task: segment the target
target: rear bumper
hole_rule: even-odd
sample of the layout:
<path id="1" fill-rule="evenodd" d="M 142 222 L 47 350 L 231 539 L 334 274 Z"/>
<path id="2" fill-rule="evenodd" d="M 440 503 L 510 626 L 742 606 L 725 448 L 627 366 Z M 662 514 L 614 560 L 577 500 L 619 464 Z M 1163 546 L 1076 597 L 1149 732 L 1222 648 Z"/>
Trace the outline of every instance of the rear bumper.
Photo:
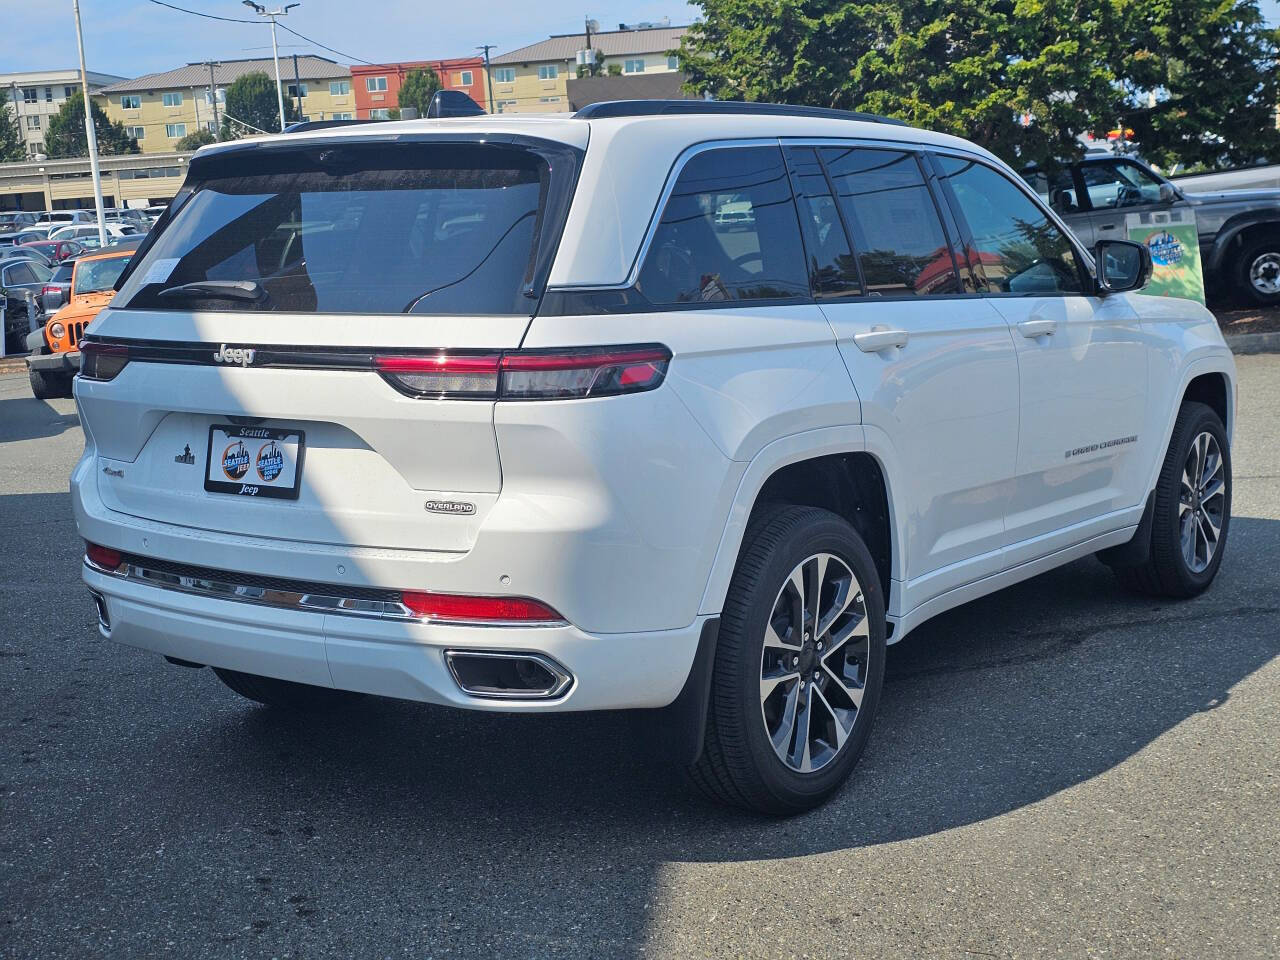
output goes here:
<path id="1" fill-rule="evenodd" d="M 33 355 L 27 358 L 28 369 L 40 372 L 65 373 L 71 375 L 78 373 L 80 366 L 80 351 L 71 351 L 61 353 Z"/>
<path id="2" fill-rule="evenodd" d="M 550 712 L 663 707 L 679 695 L 693 663 L 705 617 L 680 630 L 591 635 L 571 625 L 511 627 L 471 626 L 391 620 L 296 610 L 193 595 L 124 579 L 83 566 L 83 579 L 105 606 L 109 626 L 101 627 L 103 635 L 120 643 L 196 663 L 326 687 L 472 709 L 515 712 Z M 545 655 L 566 668 L 574 680 L 564 693 L 552 700 L 499 700 L 470 696 L 461 690 L 445 662 L 445 650 L 526 652 Z"/>

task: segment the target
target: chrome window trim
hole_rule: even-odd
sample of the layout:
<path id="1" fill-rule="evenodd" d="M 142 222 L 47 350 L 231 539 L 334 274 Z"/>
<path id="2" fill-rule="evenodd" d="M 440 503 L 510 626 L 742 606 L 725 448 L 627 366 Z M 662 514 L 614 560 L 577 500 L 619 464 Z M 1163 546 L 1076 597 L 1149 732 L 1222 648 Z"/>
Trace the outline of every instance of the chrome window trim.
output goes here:
<path id="1" fill-rule="evenodd" d="M 123 580 L 179 593 L 304 612 L 453 626 L 517 628 L 567 627 L 567 621 L 458 620 L 420 616 L 400 601 L 374 600 L 330 594 L 280 590 L 233 583 L 213 577 L 197 577 L 152 569 L 125 559 L 114 569 L 95 563 L 86 556 L 83 562 L 86 569 Z"/>

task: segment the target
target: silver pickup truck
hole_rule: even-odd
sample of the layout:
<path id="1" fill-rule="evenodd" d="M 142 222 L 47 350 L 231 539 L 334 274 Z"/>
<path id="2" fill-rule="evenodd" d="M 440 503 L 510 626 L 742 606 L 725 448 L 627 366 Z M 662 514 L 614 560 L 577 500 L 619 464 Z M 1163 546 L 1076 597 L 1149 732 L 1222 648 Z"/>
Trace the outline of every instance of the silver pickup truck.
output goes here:
<path id="1" fill-rule="evenodd" d="M 1038 171 L 1025 171 L 1024 176 L 1063 218 L 1088 248 L 1099 240 L 1126 237 L 1126 216 L 1131 213 L 1189 208 L 1195 215 L 1205 282 L 1210 294 L 1229 295 L 1263 305 L 1280 305 L 1280 189 L 1246 189 L 1192 192 L 1170 181 L 1135 159 L 1118 157 L 1098 157 L 1072 163 L 1051 178 Z"/>

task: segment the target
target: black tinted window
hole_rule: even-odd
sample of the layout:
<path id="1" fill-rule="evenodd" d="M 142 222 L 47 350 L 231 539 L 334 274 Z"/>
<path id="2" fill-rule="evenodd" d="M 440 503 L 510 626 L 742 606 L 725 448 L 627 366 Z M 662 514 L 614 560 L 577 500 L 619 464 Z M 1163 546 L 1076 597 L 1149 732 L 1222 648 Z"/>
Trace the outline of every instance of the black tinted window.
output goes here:
<path id="1" fill-rule="evenodd" d="M 826 148 L 822 152 L 854 239 L 869 295 L 946 294 L 961 292 L 951 253 L 935 204 L 914 156 L 906 152 L 860 148 Z"/>
<path id="2" fill-rule="evenodd" d="M 238 161 L 225 177 L 201 181 L 121 291 L 119 299 L 130 307 L 229 309 L 338 313 L 504 314 L 529 312 L 534 301 L 526 296 L 549 175 L 544 162 L 526 151 L 470 145 L 417 144 L 391 148 L 312 149 Z M 236 296 L 216 296 L 238 282 Z M 175 292 L 184 284 L 214 284 Z"/>
<path id="3" fill-rule="evenodd" d="M 712 149 L 694 156 L 683 168 L 663 213 L 639 275 L 639 288 L 650 301 L 661 304 L 805 297 L 808 289 L 798 223 L 787 173 L 778 147 Z"/>
<path id="4" fill-rule="evenodd" d="M 846 233 L 827 179 L 818 160 L 815 148 L 788 148 L 787 157 L 792 168 L 796 186 L 796 202 L 805 241 L 811 285 L 819 298 L 861 293 L 859 278 Z"/>
<path id="5" fill-rule="evenodd" d="M 969 262 L 989 292 L 1030 293 L 1082 293 L 1081 278 L 1073 248 L 1065 235 L 1024 192 L 995 170 L 970 160 L 939 156 L 944 181 L 950 188 L 972 235 L 972 248 L 968 253 Z"/>

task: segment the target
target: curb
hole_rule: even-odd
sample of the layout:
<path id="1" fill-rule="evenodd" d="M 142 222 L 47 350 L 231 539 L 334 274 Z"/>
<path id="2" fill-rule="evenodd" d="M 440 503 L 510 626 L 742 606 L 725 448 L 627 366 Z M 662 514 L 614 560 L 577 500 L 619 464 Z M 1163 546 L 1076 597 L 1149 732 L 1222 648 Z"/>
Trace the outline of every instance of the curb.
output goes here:
<path id="1" fill-rule="evenodd" d="M 1280 331 L 1251 334 L 1241 334 L 1224 337 L 1228 346 L 1234 354 L 1251 354 L 1280 352 Z"/>
<path id="2" fill-rule="evenodd" d="M 5 358 L 0 358 L 0 375 L 26 373 L 27 369 L 26 361 L 26 357 L 7 357 Z"/>

